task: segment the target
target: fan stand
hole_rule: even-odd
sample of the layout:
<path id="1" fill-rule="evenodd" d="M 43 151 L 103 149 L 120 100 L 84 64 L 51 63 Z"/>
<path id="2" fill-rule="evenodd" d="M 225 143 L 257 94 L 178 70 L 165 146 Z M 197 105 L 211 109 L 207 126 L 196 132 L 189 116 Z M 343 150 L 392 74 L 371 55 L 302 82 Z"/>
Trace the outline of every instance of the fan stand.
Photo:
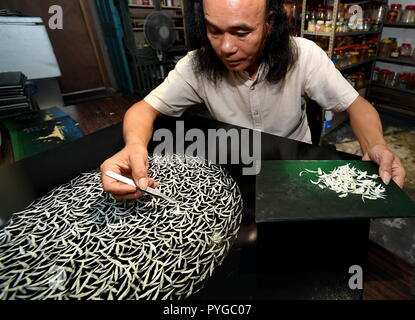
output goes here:
<path id="1" fill-rule="evenodd" d="M 163 61 L 163 57 L 164 55 L 162 50 L 156 50 L 156 53 L 157 57 L 161 64 L 160 65 L 161 79 L 164 79 L 165 78 L 165 74 L 164 67 L 162 63 Z"/>

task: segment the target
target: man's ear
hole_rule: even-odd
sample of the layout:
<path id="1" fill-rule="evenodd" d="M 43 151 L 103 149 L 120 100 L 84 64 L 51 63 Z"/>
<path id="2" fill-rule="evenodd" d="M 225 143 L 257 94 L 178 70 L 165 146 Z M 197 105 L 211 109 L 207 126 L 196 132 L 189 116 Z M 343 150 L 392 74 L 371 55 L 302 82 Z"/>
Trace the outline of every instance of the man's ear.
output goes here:
<path id="1" fill-rule="evenodd" d="M 268 34 L 272 33 L 271 32 L 271 30 L 275 22 L 275 11 L 270 11 L 267 15 L 266 19 L 267 33 Z"/>

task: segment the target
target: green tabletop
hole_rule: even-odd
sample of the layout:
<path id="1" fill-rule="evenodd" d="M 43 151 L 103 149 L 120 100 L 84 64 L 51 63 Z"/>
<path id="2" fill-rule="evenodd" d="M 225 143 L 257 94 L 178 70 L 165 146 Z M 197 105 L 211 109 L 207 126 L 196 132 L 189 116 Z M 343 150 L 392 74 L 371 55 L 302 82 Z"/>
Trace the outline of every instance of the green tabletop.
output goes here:
<path id="1" fill-rule="evenodd" d="M 385 186 L 385 199 L 369 200 L 362 201 L 361 195 L 351 194 L 341 199 L 338 193 L 329 189 L 322 189 L 317 185 L 309 182 L 318 180 L 316 173 L 304 173 L 300 176 L 300 172 L 306 169 L 317 171 L 319 167 L 324 172 L 328 173 L 337 167 L 347 164 L 369 174 L 378 174 L 378 166 L 372 162 L 359 160 L 301 161 L 295 160 L 291 161 L 263 161 L 261 171 L 256 178 L 256 222 L 291 220 L 341 219 L 356 218 L 391 218 L 415 216 L 415 205 L 405 192 L 392 181 L 386 187 L 379 178 L 375 181 Z"/>

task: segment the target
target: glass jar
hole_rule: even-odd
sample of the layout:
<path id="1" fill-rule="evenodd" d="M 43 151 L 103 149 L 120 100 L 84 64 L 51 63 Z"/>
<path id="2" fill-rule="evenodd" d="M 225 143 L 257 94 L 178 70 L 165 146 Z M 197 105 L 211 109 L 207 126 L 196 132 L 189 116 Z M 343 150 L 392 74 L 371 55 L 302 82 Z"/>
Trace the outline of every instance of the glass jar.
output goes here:
<path id="1" fill-rule="evenodd" d="M 358 84 L 358 77 L 357 75 L 353 75 L 349 78 L 351 79 L 351 83 L 354 88 L 357 88 L 358 87 L 357 82 Z"/>
<path id="2" fill-rule="evenodd" d="M 410 58 L 411 56 L 412 48 L 410 43 L 403 43 L 401 47 L 401 51 L 400 56 L 406 58 Z"/>
<path id="3" fill-rule="evenodd" d="M 400 78 L 401 74 L 397 72 L 392 72 L 388 77 L 386 83 L 387 86 L 393 87 L 397 87 L 399 86 Z"/>
<path id="4" fill-rule="evenodd" d="M 341 21 L 337 21 L 336 24 L 336 30 L 335 28 L 336 33 L 342 32 L 342 23 Z"/>
<path id="5" fill-rule="evenodd" d="M 363 22 L 363 31 L 370 31 L 371 29 L 372 23 L 370 19 L 364 19 Z"/>
<path id="6" fill-rule="evenodd" d="M 310 19 L 308 23 L 308 28 L 307 30 L 311 32 L 317 31 L 315 29 L 316 26 L 316 22 L 315 19 Z"/>
<path id="7" fill-rule="evenodd" d="M 390 56 L 392 45 L 392 41 L 388 39 L 385 39 L 381 41 L 379 52 L 379 56 L 389 58 Z"/>
<path id="8" fill-rule="evenodd" d="M 400 48 L 398 47 L 392 47 L 391 53 L 390 57 L 393 58 L 399 58 L 400 54 Z"/>
<path id="9" fill-rule="evenodd" d="M 323 22 L 323 24 L 326 19 L 325 9 L 323 8 L 319 8 L 318 11 L 317 16 L 317 20 L 322 20 Z"/>
<path id="10" fill-rule="evenodd" d="M 404 74 L 400 76 L 399 83 L 399 88 L 404 89 L 408 89 L 408 88 L 410 77 L 407 73 L 404 73 Z"/>
<path id="11" fill-rule="evenodd" d="M 310 13 L 309 11 L 305 11 L 305 13 L 304 18 L 305 16 L 304 23 L 304 30 L 308 30 L 308 23 L 310 19 Z"/>
<path id="12" fill-rule="evenodd" d="M 392 41 L 391 47 L 392 46 L 393 47 L 397 47 L 398 46 L 397 42 L 397 38 L 393 37 L 389 37 L 388 39 Z"/>
<path id="13" fill-rule="evenodd" d="M 330 33 L 331 31 L 332 33 L 332 21 L 330 20 L 331 21 L 326 21 L 325 23 L 324 32 Z"/>
<path id="14" fill-rule="evenodd" d="M 360 60 L 360 52 L 356 51 L 351 51 L 349 52 L 351 56 L 350 61 L 351 64 L 355 64 L 359 62 Z"/>
<path id="15" fill-rule="evenodd" d="M 387 22 L 395 23 L 400 21 L 401 16 L 402 12 L 402 6 L 399 4 L 392 4 L 386 15 L 385 20 Z"/>
<path id="16" fill-rule="evenodd" d="M 342 32 L 348 32 L 349 30 L 348 24 L 348 20 L 344 20 L 343 23 L 342 28 Z"/>
<path id="17" fill-rule="evenodd" d="M 376 54 L 376 51 L 373 49 L 368 49 L 368 58 L 374 58 Z"/>
<path id="18" fill-rule="evenodd" d="M 414 48 L 412 55 L 412 59 L 415 60 L 415 50 Z"/>
<path id="19" fill-rule="evenodd" d="M 379 80 L 380 69 L 379 67 L 375 67 L 373 72 L 372 81 L 374 82 L 378 82 Z"/>
<path id="20" fill-rule="evenodd" d="M 400 20 L 400 22 L 405 23 L 415 23 L 415 6 L 413 5 L 409 5 L 407 6 L 406 6 L 404 11 Z"/>
<path id="21" fill-rule="evenodd" d="M 333 6 L 327 6 L 326 13 L 326 20 L 333 20 Z"/>
<path id="22" fill-rule="evenodd" d="M 379 72 L 378 77 L 378 83 L 385 85 L 386 78 L 388 74 L 390 71 L 385 69 L 381 69 Z"/>
<path id="23" fill-rule="evenodd" d="M 361 46 L 361 59 L 364 60 L 368 59 L 369 57 L 368 48 L 369 50 L 368 46 Z"/>
<path id="24" fill-rule="evenodd" d="M 356 87 L 360 89 L 361 88 L 365 87 L 366 84 L 365 79 L 365 73 L 363 72 L 358 72 L 357 74 L 357 78 Z"/>
<path id="25" fill-rule="evenodd" d="M 324 21 L 322 20 L 317 20 L 316 26 L 315 27 L 315 31 L 318 32 L 324 32 Z"/>
<path id="26" fill-rule="evenodd" d="M 344 54 L 346 55 L 345 56 L 343 65 L 346 66 L 351 64 L 351 59 L 352 55 L 348 52 Z"/>

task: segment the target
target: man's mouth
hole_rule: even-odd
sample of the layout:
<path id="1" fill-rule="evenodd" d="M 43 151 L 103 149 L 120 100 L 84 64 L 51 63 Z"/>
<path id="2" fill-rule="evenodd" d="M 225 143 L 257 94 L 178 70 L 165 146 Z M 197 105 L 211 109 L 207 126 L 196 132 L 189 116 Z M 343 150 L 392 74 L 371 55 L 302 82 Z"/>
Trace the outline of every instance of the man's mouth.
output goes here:
<path id="1" fill-rule="evenodd" d="M 226 63 L 230 65 L 236 65 L 243 61 L 243 59 L 239 59 L 237 60 L 225 60 Z"/>

